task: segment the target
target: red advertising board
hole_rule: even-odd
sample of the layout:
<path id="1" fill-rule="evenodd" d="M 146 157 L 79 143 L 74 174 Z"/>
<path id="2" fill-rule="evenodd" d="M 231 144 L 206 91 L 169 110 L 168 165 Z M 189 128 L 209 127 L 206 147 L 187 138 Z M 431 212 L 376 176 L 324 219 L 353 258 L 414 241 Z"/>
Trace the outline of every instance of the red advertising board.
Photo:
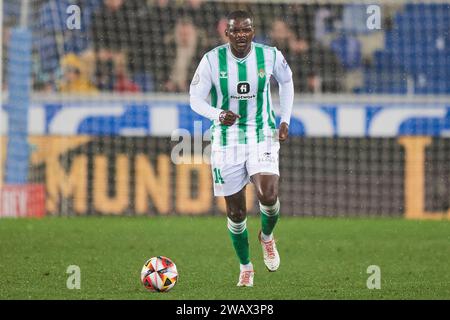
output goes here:
<path id="1" fill-rule="evenodd" d="M 42 184 L 26 184 L 22 185 L 3 185 L 0 190 L 0 217 L 43 217 L 45 214 L 45 186 Z"/>

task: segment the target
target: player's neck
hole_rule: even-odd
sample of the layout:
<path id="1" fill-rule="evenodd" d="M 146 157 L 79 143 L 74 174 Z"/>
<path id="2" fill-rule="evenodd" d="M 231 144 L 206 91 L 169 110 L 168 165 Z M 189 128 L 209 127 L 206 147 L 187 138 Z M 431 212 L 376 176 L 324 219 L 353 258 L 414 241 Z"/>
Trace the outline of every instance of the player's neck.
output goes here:
<path id="1" fill-rule="evenodd" d="M 246 57 L 249 53 L 251 50 L 251 48 L 249 48 L 246 52 L 242 53 L 240 53 L 231 49 L 232 54 L 237 58 L 241 59 Z"/>
<path id="2" fill-rule="evenodd" d="M 252 49 L 253 45 L 254 44 L 250 45 L 248 49 L 245 52 L 241 53 L 237 52 L 239 51 L 234 50 L 234 48 L 230 45 L 231 52 L 234 57 L 238 59 L 242 59 L 248 56 Z"/>

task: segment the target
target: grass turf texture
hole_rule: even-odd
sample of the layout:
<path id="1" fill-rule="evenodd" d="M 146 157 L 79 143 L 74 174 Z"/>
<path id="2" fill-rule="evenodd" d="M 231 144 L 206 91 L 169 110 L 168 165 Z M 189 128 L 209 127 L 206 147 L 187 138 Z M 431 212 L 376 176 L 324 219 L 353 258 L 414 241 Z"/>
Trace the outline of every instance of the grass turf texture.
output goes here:
<path id="1" fill-rule="evenodd" d="M 251 288 L 237 288 L 238 262 L 231 245 L 224 217 L 92 217 L 33 219 L 0 219 L 0 299 L 267 299 L 450 299 L 450 221 L 410 221 L 398 219 L 367 219 L 281 218 L 275 232 L 281 257 L 281 267 L 276 273 L 269 273 L 263 264 L 261 248 L 256 238 L 260 223 L 257 217 L 248 218 L 251 257 L 255 268 L 255 286 Z M 165 255 L 175 261 L 179 271 L 179 281 L 171 291 L 166 293 L 150 293 L 139 282 L 140 271 L 146 259 L 157 255 Z M 81 269 L 81 290 L 67 290 L 66 283 L 69 276 L 66 272 L 68 265 L 78 265 Z M 366 288 L 368 265 L 378 265 L 381 269 L 381 290 Z"/>

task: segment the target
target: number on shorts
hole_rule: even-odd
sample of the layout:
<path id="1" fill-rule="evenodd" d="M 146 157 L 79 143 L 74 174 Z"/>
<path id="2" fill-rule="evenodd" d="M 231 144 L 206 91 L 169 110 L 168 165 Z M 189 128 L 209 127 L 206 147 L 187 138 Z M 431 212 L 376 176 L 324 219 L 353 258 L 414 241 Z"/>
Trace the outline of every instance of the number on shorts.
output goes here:
<path id="1" fill-rule="evenodd" d="M 213 169 L 214 173 L 214 179 L 216 184 L 224 184 L 224 181 L 221 175 L 220 170 L 221 169 L 215 168 Z"/>

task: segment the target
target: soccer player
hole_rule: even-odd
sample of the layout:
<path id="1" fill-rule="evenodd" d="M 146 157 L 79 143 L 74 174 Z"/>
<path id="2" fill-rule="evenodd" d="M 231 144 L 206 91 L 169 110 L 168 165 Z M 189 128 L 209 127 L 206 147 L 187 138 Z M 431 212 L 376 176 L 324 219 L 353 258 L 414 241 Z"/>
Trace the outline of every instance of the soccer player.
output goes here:
<path id="1" fill-rule="evenodd" d="M 255 187 L 261 213 L 261 230 L 258 237 L 262 247 L 265 265 L 269 271 L 276 271 L 281 263 L 273 235 L 273 231 L 279 217 L 280 205 L 278 197 L 279 165 L 278 157 L 280 142 L 287 139 L 294 94 L 292 73 L 281 52 L 275 48 L 253 42 L 255 32 L 252 15 L 245 11 L 234 11 L 229 15 L 226 33 L 229 42 L 212 50 L 203 56 L 190 85 L 190 103 L 193 110 L 199 114 L 213 121 L 211 128 L 211 166 L 213 177 L 215 196 L 224 196 L 226 201 L 229 234 L 240 263 L 240 274 L 237 286 L 253 286 L 254 269 L 250 259 L 246 215 L 245 187 L 251 181 Z M 279 87 L 281 123 L 277 131 L 270 91 L 270 79 L 272 75 L 277 80 Z M 210 94 L 210 103 L 206 100 Z"/>

